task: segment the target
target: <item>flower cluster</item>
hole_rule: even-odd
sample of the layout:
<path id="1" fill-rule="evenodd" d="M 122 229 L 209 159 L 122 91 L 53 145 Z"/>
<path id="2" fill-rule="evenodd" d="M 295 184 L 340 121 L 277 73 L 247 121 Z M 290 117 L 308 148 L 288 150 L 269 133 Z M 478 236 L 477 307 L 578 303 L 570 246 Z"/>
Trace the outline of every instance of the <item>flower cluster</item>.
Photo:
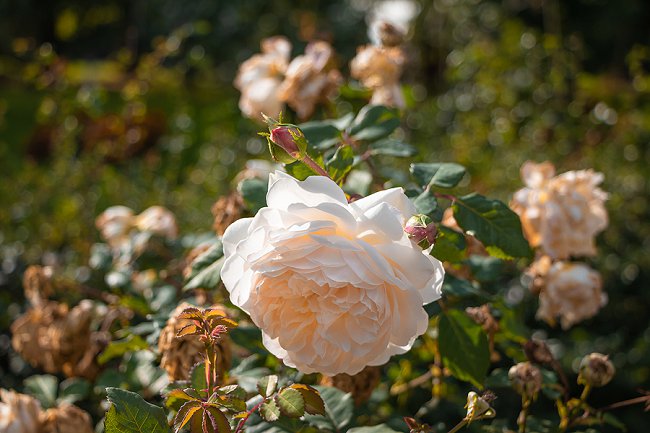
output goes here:
<path id="1" fill-rule="evenodd" d="M 512 209 L 519 214 L 525 235 L 532 246 L 539 248 L 539 256 L 527 272 L 532 281 L 531 288 L 539 294 L 539 307 L 537 317 L 553 325 L 558 317 L 562 326 L 566 329 L 581 321 L 594 316 L 608 300 L 602 289 L 602 281 L 598 272 L 591 269 L 585 264 L 566 261 L 572 257 L 596 255 L 595 236 L 607 226 L 608 218 L 604 203 L 608 195 L 597 186 L 603 181 L 603 175 L 589 170 L 571 171 L 555 176 L 555 167 L 549 162 L 537 163 L 527 162 L 521 168 L 522 178 L 527 186 L 515 193 L 511 205 Z"/>
<path id="2" fill-rule="evenodd" d="M 356 56 L 351 62 L 350 66 L 351 76 L 359 80 L 363 86 L 372 90 L 373 94 L 370 103 L 403 108 L 405 104 L 399 80 L 406 60 L 404 53 L 400 45 L 403 39 L 403 34 L 395 27 L 385 22 L 380 25 L 380 45 L 366 45 L 358 48 Z"/>
<path id="3" fill-rule="evenodd" d="M 63 403 L 57 407 L 51 408 L 44 411 L 38 401 L 30 396 L 4 389 L 0 389 L 0 431 L 7 433 L 92 433 L 94 430 L 91 423 L 91 418 L 89 414 L 75 405 Z"/>
<path id="4" fill-rule="evenodd" d="M 322 41 L 311 42 L 306 48 L 304 54 L 294 58 L 290 63 L 291 45 L 286 38 L 277 36 L 263 40 L 261 44 L 261 54 L 257 54 L 244 62 L 240 67 L 234 83 L 241 92 L 239 107 L 246 117 L 262 120 L 262 113 L 276 117 L 281 111 L 285 103 L 295 110 L 299 118 L 304 119 L 309 117 L 314 111 L 317 104 L 325 101 L 332 96 L 341 83 L 341 74 L 334 66 L 333 58 L 334 52 L 329 43 Z"/>

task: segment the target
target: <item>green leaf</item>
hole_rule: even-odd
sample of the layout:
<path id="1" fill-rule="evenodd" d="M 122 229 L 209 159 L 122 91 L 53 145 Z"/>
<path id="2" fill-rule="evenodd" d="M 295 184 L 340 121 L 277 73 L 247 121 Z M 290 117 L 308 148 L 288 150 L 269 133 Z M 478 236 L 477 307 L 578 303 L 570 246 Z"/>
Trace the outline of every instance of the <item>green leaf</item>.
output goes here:
<path id="1" fill-rule="evenodd" d="M 410 171 L 420 186 L 434 186 L 444 188 L 451 188 L 456 186 L 464 176 L 466 169 L 461 165 L 454 163 L 417 163 L 411 164 Z"/>
<path id="2" fill-rule="evenodd" d="M 428 215 L 432 214 L 436 209 L 438 205 L 436 198 L 426 190 L 417 197 L 413 200 L 413 204 L 414 204 L 418 212 L 423 214 Z"/>
<path id="3" fill-rule="evenodd" d="M 205 362 L 201 362 L 194 365 L 190 373 L 190 383 L 192 387 L 197 390 L 202 390 L 207 389 L 207 385 L 205 371 Z"/>
<path id="4" fill-rule="evenodd" d="M 174 419 L 174 427 L 176 433 L 190 421 L 193 416 L 200 416 L 200 412 L 202 408 L 201 402 L 197 401 L 188 401 L 181 406 L 176 415 Z"/>
<path id="5" fill-rule="evenodd" d="M 299 125 L 299 127 L 311 145 L 321 151 L 328 149 L 340 141 L 341 131 L 330 121 L 313 121 L 305 123 Z"/>
<path id="6" fill-rule="evenodd" d="M 280 416 L 280 410 L 279 408 L 273 399 L 268 400 L 260 406 L 259 412 L 261 416 L 264 420 L 268 422 L 272 422 L 278 420 Z"/>
<path id="7" fill-rule="evenodd" d="M 257 385 L 257 389 L 261 396 L 265 397 L 269 397 L 276 391 L 278 382 L 278 375 L 269 375 L 260 379 Z"/>
<path id="8" fill-rule="evenodd" d="M 369 150 L 371 155 L 380 155 L 398 157 L 408 157 L 413 156 L 418 153 L 415 147 L 407 143 L 398 140 L 390 139 L 384 139 L 379 141 L 372 143 Z"/>
<path id="9" fill-rule="evenodd" d="M 191 271 L 182 290 L 190 290 L 199 288 L 210 289 L 216 288 L 221 280 L 220 273 L 223 262 L 223 246 L 221 240 L 216 240 L 214 244 L 207 250 L 201 254 L 192 262 Z"/>
<path id="10" fill-rule="evenodd" d="M 463 311 L 449 310 L 440 316 L 438 327 L 439 348 L 444 364 L 456 378 L 467 381 L 482 389 L 489 365 L 489 350 L 487 338 L 482 328 L 471 319 Z"/>
<path id="11" fill-rule="evenodd" d="M 123 356 L 125 353 L 137 351 L 148 348 L 148 344 L 144 339 L 137 335 L 130 335 L 125 338 L 120 340 L 110 342 L 97 358 L 98 363 L 102 365 L 115 358 Z"/>
<path id="12" fill-rule="evenodd" d="M 435 242 L 430 254 L 439 260 L 454 263 L 459 263 L 466 257 L 466 242 L 463 234 L 442 225 L 438 225 L 438 234 Z"/>
<path id="13" fill-rule="evenodd" d="M 59 386 L 59 396 L 57 400 L 59 402 L 65 402 L 71 404 L 84 399 L 88 396 L 91 390 L 91 384 L 86 380 L 78 378 L 70 378 L 63 381 Z"/>
<path id="14" fill-rule="evenodd" d="M 362 108 L 355 119 L 350 128 L 350 135 L 357 140 L 367 140 L 371 141 L 388 136 L 392 132 L 400 125 L 400 122 L 398 110 L 378 105 L 369 105 Z"/>
<path id="15" fill-rule="evenodd" d="M 470 232 L 485 245 L 488 252 L 492 255 L 499 258 L 508 259 L 515 257 L 528 257 L 532 254 L 530 248 L 523 235 L 519 217 L 501 201 L 489 199 L 477 193 L 473 193 L 462 197 L 453 204 L 454 217 L 459 225 L 466 231 Z"/>
<path id="16" fill-rule="evenodd" d="M 285 165 L 285 168 L 288 174 L 299 180 L 305 180 L 308 176 L 319 175 L 311 167 L 307 165 L 300 161 L 297 161 L 290 164 Z M 322 155 L 315 156 L 310 154 L 311 159 L 315 161 L 319 166 L 323 167 L 323 160 Z"/>
<path id="17" fill-rule="evenodd" d="M 163 409 L 147 402 L 139 394 L 116 388 L 106 388 L 108 399 L 112 405 L 107 414 L 104 423 L 105 433 L 168 433 L 170 430 L 168 426 L 166 416 Z"/>
<path id="18" fill-rule="evenodd" d="M 353 428 L 348 430 L 348 433 L 398 433 L 398 431 L 392 429 L 386 424 L 378 424 L 380 425 L 361 427 Z"/>
<path id="19" fill-rule="evenodd" d="M 343 430 L 350 424 L 354 411 L 354 407 L 352 395 L 333 387 L 318 386 L 314 388 L 319 391 L 320 395 L 324 402 L 325 408 L 325 415 L 305 415 L 305 419 L 312 425 L 319 429 L 329 431 L 338 431 Z"/>
<path id="20" fill-rule="evenodd" d="M 182 389 L 174 389 L 165 394 L 165 406 L 170 409 L 178 409 L 184 404 L 189 401 L 195 401 L 198 399 L 193 395 L 189 395 L 197 393 L 194 389 L 190 389 L 186 390 Z"/>
<path id="21" fill-rule="evenodd" d="M 289 417 L 297 418 L 304 415 L 305 411 L 305 403 L 301 393 L 293 388 L 283 388 L 275 397 L 275 402 L 283 414 Z"/>
<path id="22" fill-rule="evenodd" d="M 445 275 L 442 287 L 442 291 L 445 295 L 463 298 L 474 296 L 475 297 L 484 298 L 486 294 L 476 287 L 470 282 L 466 280 L 457 278 L 449 274 L 445 274 Z"/>
<path id="23" fill-rule="evenodd" d="M 480 282 L 489 282 L 497 280 L 502 273 L 504 263 L 500 258 L 486 256 L 472 255 L 467 261 L 467 262 L 471 269 L 473 275 L 476 280 Z"/>
<path id="24" fill-rule="evenodd" d="M 352 168 L 354 161 L 354 152 L 350 146 L 346 145 L 338 148 L 327 164 L 327 171 L 331 178 L 337 183 L 341 182 Z"/>
<path id="25" fill-rule="evenodd" d="M 317 415 L 325 415 L 325 407 L 324 402 L 319 393 L 316 389 L 308 385 L 300 384 L 293 384 L 289 387 L 299 391 L 304 399 L 305 405 L 305 410 L 308 414 Z"/>
<path id="26" fill-rule="evenodd" d="M 26 391 L 40 401 L 41 405 L 45 408 L 55 407 L 58 389 L 58 379 L 52 375 L 34 375 L 24 380 L 24 384 Z"/>
<path id="27" fill-rule="evenodd" d="M 266 206 L 266 195 L 268 188 L 268 181 L 256 178 L 243 179 L 238 185 L 237 188 L 242 197 L 247 208 L 252 213 L 257 213 L 258 210 Z"/>
<path id="28" fill-rule="evenodd" d="M 625 424 L 612 414 L 607 412 L 605 412 L 602 417 L 604 422 L 616 428 L 621 431 L 626 432 L 627 430 Z"/>
<path id="29" fill-rule="evenodd" d="M 205 433 L 205 425 L 209 426 L 206 433 L 231 433 L 231 427 L 226 416 L 221 410 L 214 406 L 207 406 L 204 410 L 204 420 L 203 424 Z"/>

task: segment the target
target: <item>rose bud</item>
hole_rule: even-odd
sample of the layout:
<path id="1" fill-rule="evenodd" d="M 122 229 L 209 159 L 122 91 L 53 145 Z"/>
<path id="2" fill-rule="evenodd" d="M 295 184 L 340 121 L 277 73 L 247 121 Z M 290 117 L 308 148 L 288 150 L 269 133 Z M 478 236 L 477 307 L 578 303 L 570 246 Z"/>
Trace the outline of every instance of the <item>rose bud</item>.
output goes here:
<path id="1" fill-rule="evenodd" d="M 583 358 L 580 364 L 578 382 L 587 385 L 595 387 L 602 387 L 611 381 L 615 373 L 615 369 L 612 363 L 608 358 L 608 356 L 598 353 L 591 353 Z"/>
<path id="2" fill-rule="evenodd" d="M 466 403 L 467 412 L 465 420 L 469 422 L 487 418 L 494 418 L 496 414 L 495 410 L 491 406 L 489 401 L 494 398 L 492 394 L 488 394 L 483 396 L 478 395 L 475 391 L 469 391 L 467 398 L 467 405 Z"/>
<path id="3" fill-rule="evenodd" d="M 542 375 L 539 369 L 529 362 L 522 362 L 511 367 L 508 373 L 508 376 L 515 391 L 528 400 L 535 400 L 542 385 Z"/>
<path id="4" fill-rule="evenodd" d="M 303 136 L 299 129 L 286 126 L 279 126 L 271 130 L 270 140 L 294 158 L 298 158 L 301 152 L 297 138 Z"/>
<path id="5" fill-rule="evenodd" d="M 404 229 L 410 239 L 425 249 L 434 244 L 437 233 L 437 229 L 435 225 L 428 216 L 422 214 L 418 214 L 411 217 L 407 222 Z"/>

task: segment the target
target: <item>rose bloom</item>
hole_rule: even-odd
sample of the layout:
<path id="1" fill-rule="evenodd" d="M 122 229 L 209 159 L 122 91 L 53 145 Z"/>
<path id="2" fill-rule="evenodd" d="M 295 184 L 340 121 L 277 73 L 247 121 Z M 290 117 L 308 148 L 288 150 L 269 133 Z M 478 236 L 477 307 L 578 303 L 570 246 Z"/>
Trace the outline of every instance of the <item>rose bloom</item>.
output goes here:
<path id="1" fill-rule="evenodd" d="M 283 103 L 279 96 L 279 88 L 289 63 L 291 48 L 290 42 L 285 37 L 272 37 L 262 41 L 261 46 L 262 53 L 255 55 L 241 64 L 234 83 L 236 88 L 242 92 L 239 103 L 240 110 L 247 117 L 262 120 L 261 112 L 274 117 L 282 110 Z"/>
<path id="2" fill-rule="evenodd" d="M 351 61 L 350 66 L 351 76 L 359 80 L 363 86 L 373 90 L 373 95 L 370 103 L 374 104 L 399 107 L 402 108 L 405 104 L 400 85 L 399 80 L 404 63 L 404 56 L 402 50 L 397 47 L 388 48 L 379 46 L 368 45 L 359 48 L 356 57 Z"/>
<path id="3" fill-rule="evenodd" d="M 149 232 L 168 239 L 175 239 L 178 234 L 178 230 L 175 217 L 173 213 L 167 209 L 161 206 L 152 206 L 140 213 L 135 219 L 135 225 L 140 231 Z"/>
<path id="4" fill-rule="evenodd" d="M 239 219 L 227 229 L 223 237 L 225 260 L 221 275 L 233 303 L 248 313 L 255 324 L 261 328 L 265 347 L 288 365 L 306 373 L 319 372 L 331 376 L 341 373 L 356 374 L 368 365 L 382 365 L 393 355 L 408 352 L 417 337 L 427 330 L 428 316 L 422 306 L 439 299 L 444 275 L 442 264 L 411 241 L 403 230 L 406 220 L 417 211 L 400 188 L 389 189 L 349 203 L 340 187 L 328 178 L 315 175 L 302 182 L 284 173 L 276 172 L 270 176 L 266 207 L 261 209 L 254 218 Z"/>
<path id="5" fill-rule="evenodd" d="M 40 431 L 40 425 L 39 416 L 41 412 L 41 407 L 39 402 L 33 397 L 26 395 L 17 393 L 13 391 L 0 388 L 0 432 L 5 433 L 34 433 Z"/>
<path id="6" fill-rule="evenodd" d="M 332 96 L 341 83 L 342 79 L 340 72 L 332 66 L 333 56 L 333 50 L 329 43 L 323 41 L 311 42 L 306 48 L 304 55 L 299 56 L 292 60 L 287 69 L 285 79 L 279 90 L 279 97 L 295 110 L 300 119 L 306 119 L 312 115 L 317 104 Z"/>
<path id="7" fill-rule="evenodd" d="M 101 214 L 97 218 L 95 222 L 97 228 L 106 242 L 114 248 L 119 249 L 121 245 L 128 242 L 128 234 L 134 223 L 134 211 L 125 206 L 113 206 L 108 208 Z"/>
<path id="8" fill-rule="evenodd" d="M 603 181 L 603 175 L 592 170 L 571 171 L 555 176 L 555 168 L 550 162 L 538 163 L 526 162 L 521 169 L 521 176 L 527 186 L 514 194 L 511 207 L 520 216 L 524 232 L 531 246 L 541 248 L 544 253 L 555 259 L 565 259 L 571 256 L 592 256 L 596 254 L 594 237 L 608 225 L 608 216 L 604 204 L 608 195 L 597 186 Z"/>
<path id="9" fill-rule="evenodd" d="M 549 257 L 542 257 L 532 264 L 527 273 L 533 278 L 533 289 L 540 290 L 537 317 L 554 326 L 558 317 L 563 329 L 567 329 L 579 322 L 592 317 L 597 314 L 601 307 L 607 303 L 607 296 L 602 290 L 602 281 L 599 273 L 583 263 L 572 263 L 560 261 L 552 263 Z"/>

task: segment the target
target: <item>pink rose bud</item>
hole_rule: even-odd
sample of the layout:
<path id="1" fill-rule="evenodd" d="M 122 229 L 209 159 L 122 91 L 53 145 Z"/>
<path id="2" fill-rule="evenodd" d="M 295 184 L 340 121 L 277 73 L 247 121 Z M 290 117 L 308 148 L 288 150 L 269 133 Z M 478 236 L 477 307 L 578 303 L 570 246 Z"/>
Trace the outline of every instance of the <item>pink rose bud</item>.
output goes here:
<path id="1" fill-rule="evenodd" d="M 437 233 L 437 229 L 435 225 L 428 216 L 422 214 L 418 214 L 411 217 L 407 222 L 404 230 L 413 241 L 424 248 L 428 248 L 428 246 L 433 245 L 435 241 Z"/>
<path id="2" fill-rule="evenodd" d="M 299 129 L 285 126 L 279 126 L 271 130 L 270 140 L 292 156 L 295 157 L 301 153 L 298 144 L 294 135 L 301 136 L 302 134 Z"/>
<path id="3" fill-rule="evenodd" d="M 594 387 L 602 387 L 611 381 L 615 374 L 615 368 L 611 361 L 608 358 L 608 356 L 598 353 L 591 353 L 583 358 L 580 364 L 578 382 L 586 385 L 590 385 Z"/>

